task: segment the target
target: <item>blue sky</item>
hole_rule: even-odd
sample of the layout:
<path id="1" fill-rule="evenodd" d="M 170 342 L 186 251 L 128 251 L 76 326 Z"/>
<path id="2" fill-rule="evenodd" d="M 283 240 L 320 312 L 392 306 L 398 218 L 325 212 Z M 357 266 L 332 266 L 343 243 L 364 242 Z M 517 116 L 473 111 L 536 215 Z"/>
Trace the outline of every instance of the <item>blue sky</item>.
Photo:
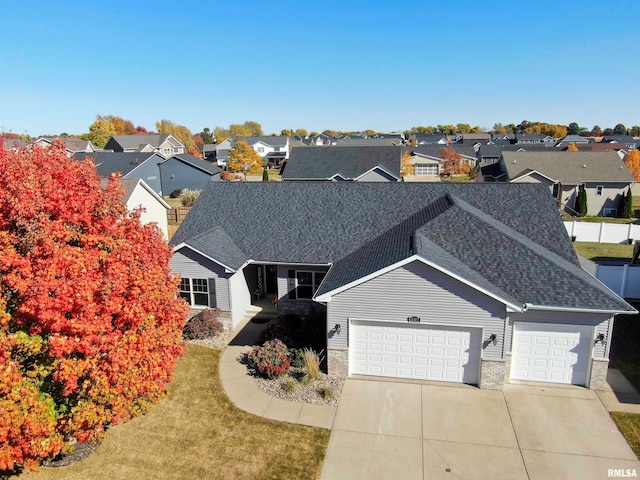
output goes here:
<path id="1" fill-rule="evenodd" d="M 347 1 L 184 1 L 0 0 L 0 130 L 32 134 L 85 133 L 97 114 L 120 116 L 152 130 L 156 121 L 167 118 L 194 131 L 253 120 L 259 122 L 267 134 L 287 128 L 393 131 L 420 125 L 467 123 L 489 128 L 495 123 L 518 123 L 522 120 L 567 124 L 574 121 L 590 129 L 595 123 L 604 128 L 623 122 L 627 127 L 640 124 L 640 61 L 637 48 L 640 43 L 640 4 L 637 0 L 577 1 Z"/>

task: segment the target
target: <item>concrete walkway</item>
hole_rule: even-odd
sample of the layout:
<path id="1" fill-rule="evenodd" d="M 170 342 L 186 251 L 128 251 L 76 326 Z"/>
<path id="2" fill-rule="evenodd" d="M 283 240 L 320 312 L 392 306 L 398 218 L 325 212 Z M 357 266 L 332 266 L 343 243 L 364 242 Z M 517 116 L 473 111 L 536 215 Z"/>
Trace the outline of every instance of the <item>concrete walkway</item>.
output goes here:
<path id="1" fill-rule="evenodd" d="M 261 391 L 256 385 L 252 377 L 248 375 L 246 366 L 240 363 L 239 359 L 255 345 L 259 333 L 265 326 L 265 324 L 256 324 L 249 321 L 236 328 L 235 335 L 221 356 L 219 371 L 222 384 L 225 391 L 230 400 L 239 408 L 252 414 L 275 420 L 329 429 L 333 427 L 337 407 L 295 402 L 276 398 Z"/>

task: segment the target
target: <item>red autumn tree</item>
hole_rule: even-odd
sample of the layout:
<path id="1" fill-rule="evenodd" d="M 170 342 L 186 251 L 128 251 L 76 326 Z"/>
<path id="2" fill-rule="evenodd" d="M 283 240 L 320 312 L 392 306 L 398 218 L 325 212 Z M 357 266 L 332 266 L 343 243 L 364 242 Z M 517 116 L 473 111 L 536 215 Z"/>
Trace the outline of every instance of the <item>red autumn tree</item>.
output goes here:
<path id="1" fill-rule="evenodd" d="M 465 163 L 460 155 L 453 148 L 449 147 L 444 147 L 440 149 L 441 157 L 444 161 L 442 170 L 442 174 L 450 176 L 456 174 L 464 174 L 469 173 L 469 166 Z"/>
<path id="2" fill-rule="evenodd" d="M 183 353 L 181 334 L 188 306 L 176 295 L 178 279 L 170 275 L 168 263 L 172 253 L 155 225 L 140 225 L 139 212 L 127 213 L 118 179 L 113 176 L 104 190 L 92 163 L 68 159 L 60 142 L 49 148 L 11 152 L 0 144 L 0 413 L 0 470 L 36 466 L 40 460 L 58 454 L 69 440 L 98 440 L 109 425 L 125 421 L 146 411 L 164 395 L 174 372 L 176 359 Z"/>

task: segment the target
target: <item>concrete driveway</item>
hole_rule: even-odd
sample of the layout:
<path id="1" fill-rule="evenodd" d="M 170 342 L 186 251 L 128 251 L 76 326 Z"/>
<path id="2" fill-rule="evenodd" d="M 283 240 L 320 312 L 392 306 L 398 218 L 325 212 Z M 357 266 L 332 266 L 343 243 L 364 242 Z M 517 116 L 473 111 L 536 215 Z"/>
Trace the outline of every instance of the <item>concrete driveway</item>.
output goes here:
<path id="1" fill-rule="evenodd" d="M 640 476 L 640 463 L 614 424 L 598 396 L 592 391 L 572 386 L 528 385 L 507 385 L 503 392 L 487 391 L 464 385 L 404 383 L 372 380 L 348 379 L 345 384 L 336 416 L 321 476 L 322 480 L 345 479 L 514 479 L 607 479 L 609 469 L 633 469 Z"/>

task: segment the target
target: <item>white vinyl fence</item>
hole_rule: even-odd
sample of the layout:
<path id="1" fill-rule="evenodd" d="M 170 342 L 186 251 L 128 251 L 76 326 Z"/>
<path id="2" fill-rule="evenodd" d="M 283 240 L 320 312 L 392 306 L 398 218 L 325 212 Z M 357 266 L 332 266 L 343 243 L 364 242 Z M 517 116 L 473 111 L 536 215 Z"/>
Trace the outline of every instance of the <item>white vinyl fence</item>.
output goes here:
<path id="1" fill-rule="evenodd" d="M 629 264 L 621 265 L 614 265 L 598 264 L 596 267 L 596 277 L 609 288 L 623 298 L 634 299 L 640 299 L 640 265 L 633 265 Z"/>
<path id="2" fill-rule="evenodd" d="M 619 244 L 630 243 L 634 240 L 640 240 L 640 225 L 630 224 L 596 223 L 573 221 L 571 222 L 565 222 L 565 227 L 570 237 L 575 237 L 575 241 L 582 242 L 611 243 Z"/>

